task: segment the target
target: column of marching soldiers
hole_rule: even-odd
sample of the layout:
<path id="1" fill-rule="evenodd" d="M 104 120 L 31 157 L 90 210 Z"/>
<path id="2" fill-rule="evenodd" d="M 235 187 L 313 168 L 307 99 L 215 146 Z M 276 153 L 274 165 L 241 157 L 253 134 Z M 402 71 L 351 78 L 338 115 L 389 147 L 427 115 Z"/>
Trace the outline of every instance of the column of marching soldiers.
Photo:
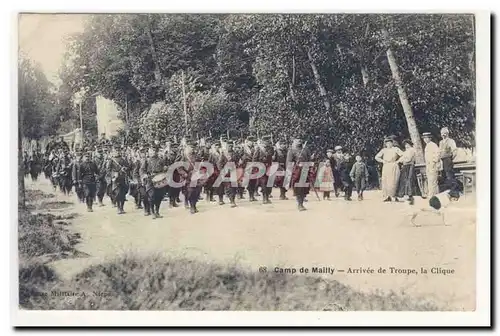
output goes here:
<path id="1" fill-rule="evenodd" d="M 207 202 L 216 202 L 223 206 L 228 199 L 231 207 L 236 207 L 236 202 L 242 202 L 247 194 L 249 203 L 257 201 L 256 197 L 262 197 L 262 204 L 270 204 L 272 188 L 268 186 L 269 173 L 259 178 L 249 180 L 247 185 L 241 185 L 242 173 L 249 162 L 262 162 L 268 169 L 273 162 L 280 164 L 278 170 L 284 171 L 290 162 L 295 163 L 291 176 L 291 186 L 299 211 L 305 210 L 304 203 L 310 188 L 293 186 L 300 179 L 302 172 L 301 162 L 318 162 L 318 157 L 308 149 L 301 139 L 294 139 L 289 149 L 285 140 L 280 140 L 274 145 L 271 137 L 265 136 L 257 140 L 251 136 L 241 140 L 203 138 L 195 141 L 186 137 L 178 144 L 171 140 L 161 143 L 157 139 L 151 143 L 142 142 L 131 146 L 112 144 L 108 139 L 72 151 L 63 139 L 54 137 L 47 145 L 43 154 L 38 149 L 29 154 L 25 153 L 25 174 L 31 174 L 32 179 L 36 180 L 42 171 L 52 184 L 55 192 L 58 188 L 65 195 L 75 192 L 80 202 L 86 203 L 88 212 L 93 212 L 93 205 L 105 206 L 104 196 L 108 196 L 112 206 L 117 208 L 117 214 L 123 214 L 127 194 L 131 196 L 136 209 L 144 209 L 144 215 L 154 218 L 161 218 L 160 211 L 161 202 L 165 199 L 169 201 L 169 207 L 178 207 L 183 194 L 184 207 L 194 214 L 198 212 L 197 205 L 203 192 Z M 239 186 L 226 182 L 214 187 L 214 183 L 224 167 L 229 162 L 233 162 L 238 172 Z M 214 166 L 214 173 L 207 179 L 201 179 L 195 183 L 190 183 L 195 169 L 195 162 L 209 161 Z M 182 187 L 174 187 L 167 184 L 167 171 L 169 166 L 176 162 L 188 162 L 187 166 L 174 170 L 172 178 L 176 182 L 185 182 Z M 344 157 L 341 147 L 337 146 L 334 150 L 338 153 L 339 162 L 331 149 L 328 156 L 338 177 Z M 279 200 L 287 200 L 287 187 L 282 176 L 275 176 L 274 187 L 280 190 Z M 345 188 L 331 180 L 332 190 L 338 198 L 340 191 L 345 191 L 345 200 L 351 200 L 352 186 Z M 314 166 L 306 168 L 306 182 L 314 181 L 316 170 Z M 329 192 L 322 195 L 329 199 Z"/>

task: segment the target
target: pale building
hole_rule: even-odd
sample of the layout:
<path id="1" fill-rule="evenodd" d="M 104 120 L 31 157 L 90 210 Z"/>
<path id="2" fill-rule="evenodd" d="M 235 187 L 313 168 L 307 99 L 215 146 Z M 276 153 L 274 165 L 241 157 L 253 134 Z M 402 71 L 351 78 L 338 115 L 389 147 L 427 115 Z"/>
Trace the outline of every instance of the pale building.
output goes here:
<path id="1" fill-rule="evenodd" d="M 125 124 L 119 117 L 120 111 L 120 107 L 113 101 L 105 98 L 101 96 L 96 96 L 96 108 L 98 132 L 99 136 L 103 133 L 108 140 L 112 136 L 117 134 L 119 130 L 125 128 Z"/>

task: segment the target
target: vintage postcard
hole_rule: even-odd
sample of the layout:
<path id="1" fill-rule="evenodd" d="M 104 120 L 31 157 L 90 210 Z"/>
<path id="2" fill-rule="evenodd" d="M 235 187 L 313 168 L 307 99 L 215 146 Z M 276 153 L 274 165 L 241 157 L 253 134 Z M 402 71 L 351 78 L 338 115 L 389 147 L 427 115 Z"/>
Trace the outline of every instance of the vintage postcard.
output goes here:
<path id="1" fill-rule="evenodd" d="M 393 318 L 391 324 L 406 325 L 472 324 L 477 313 L 489 315 L 489 187 L 489 70 L 489 15 L 473 13 L 337 13 L 198 14 L 136 13 L 22 13 L 18 14 L 17 89 L 18 142 L 18 218 L 12 229 L 17 233 L 15 325 L 78 325 L 84 320 L 97 325 L 372 325 L 383 323 L 369 314 L 380 312 L 425 312 L 411 320 Z M 259 312 L 249 322 L 239 312 Z M 287 313 L 308 311 L 301 317 L 285 318 Z M 136 311 L 150 311 L 152 315 L 138 317 Z M 191 316 L 200 310 L 214 315 Z M 271 311 L 286 315 L 266 315 Z"/>

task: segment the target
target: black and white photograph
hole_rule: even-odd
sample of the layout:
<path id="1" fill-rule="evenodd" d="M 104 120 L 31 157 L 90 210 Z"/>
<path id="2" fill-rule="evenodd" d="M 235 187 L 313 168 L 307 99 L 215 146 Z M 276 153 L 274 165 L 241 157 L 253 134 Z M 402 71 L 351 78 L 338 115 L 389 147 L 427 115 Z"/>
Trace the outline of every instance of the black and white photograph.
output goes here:
<path id="1" fill-rule="evenodd" d="M 479 113 L 478 32 L 481 23 L 476 13 L 413 12 L 247 13 L 46 13 L 18 13 L 17 78 L 17 179 L 17 234 L 18 296 L 17 308 L 21 313 L 42 312 L 136 311 L 313 312 L 475 312 L 477 308 L 477 252 L 479 231 L 478 208 L 482 194 L 477 187 L 476 163 L 484 164 L 477 143 Z M 482 105 L 481 116 L 489 114 L 488 106 Z"/>

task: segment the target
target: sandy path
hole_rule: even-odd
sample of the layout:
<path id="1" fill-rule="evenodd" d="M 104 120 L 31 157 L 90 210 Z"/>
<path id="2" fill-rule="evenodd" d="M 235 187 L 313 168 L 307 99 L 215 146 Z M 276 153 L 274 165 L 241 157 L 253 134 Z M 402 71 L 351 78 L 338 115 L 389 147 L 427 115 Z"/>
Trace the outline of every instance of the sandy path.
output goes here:
<path id="1" fill-rule="evenodd" d="M 328 279 L 336 279 L 357 289 L 367 291 L 377 290 L 403 292 L 414 296 L 426 298 L 456 310 L 473 310 L 475 305 L 475 223 L 460 216 L 450 217 L 450 226 L 432 225 L 414 228 L 408 219 L 412 212 L 410 206 L 404 203 L 382 203 L 380 192 L 367 192 L 363 202 L 353 201 L 349 203 L 340 199 L 317 202 L 311 194 L 307 205 L 308 211 L 298 212 L 294 201 L 278 201 L 275 195 L 272 205 L 263 205 L 242 200 L 238 208 L 232 209 L 227 205 L 221 207 L 213 203 L 200 202 L 199 214 L 191 215 L 183 208 L 169 209 L 162 203 L 162 213 L 164 218 L 156 220 L 143 216 L 141 211 L 133 209 L 132 201 L 126 202 L 125 209 L 127 214 L 119 216 L 106 199 L 108 205 L 102 208 L 96 207 L 94 213 L 87 213 L 80 203 L 64 211 L 82 213 L 73 222 L 72 229 L 81 234 L 83 242 L 77 246 L 78 250 L 88 253 L 91 257 L 53 262 L 53 267 L 64 277 L 69 278 L 90 264 L 113 258 L 124 252 L 148 253 L 155 252 L 223 263 L 236 261 L 256 271 L 263 265 L 271 272 L 276 266 L 300 268 L 322 266 L 345 270 L 324 276 Z M 416 275 L 390 274 L 389 267 L 414 268 L 420 273 L 420 267 L 428 268 L 429 273 Z M 30 181 L 26 187 L 51 192 L 49 183 L 44 180 L 33 185 Z M 374 268 L 375 274 L 352 274 L 346 273 L 349 268 Z M 431 274 L 432 266 L 455 270 L 453 275 Z M 386 274 L 377 273 L 379 266 L 388 269 Z M 471 208 L 473 200 L 464 200 L 465 206 Z M 418 200 L 414 208 L 423 206 L 424 200 Z M 431 216 L 429 222 L 440 223 L 437 219 Z M 68 199 L 56 193 L 58 199 Z"/>

